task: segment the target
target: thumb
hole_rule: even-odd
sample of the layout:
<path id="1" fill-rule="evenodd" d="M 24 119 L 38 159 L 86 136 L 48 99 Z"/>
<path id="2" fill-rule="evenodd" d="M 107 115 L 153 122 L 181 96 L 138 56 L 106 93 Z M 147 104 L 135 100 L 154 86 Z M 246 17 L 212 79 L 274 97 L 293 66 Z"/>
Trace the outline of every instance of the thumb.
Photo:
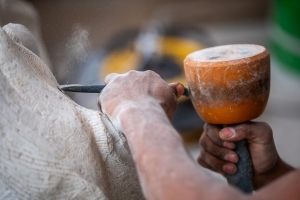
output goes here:
<path id="1" fill-rule="evenodd" d="M 240 132 L 237 133 L 236 131 L 236 127 L 232 126 L 228 127 L 226 127 L 220 130 L 219 135 L 223 140 L 228 141 L 235 142 L 241 140 L 245 138 L 245 133 L 240 131 Z"/>
<path id="2" fill-rule="evenodd" d="M 172 88 L 177 99 L 181 96 L 183 95 L 184 91 L 184 87 L 181 83 L 175 82 L 174 83 L 170 83 L 169 86 Z"/>
<path id="3" fill-rule="evenodd" d="M 239 141 L 243 139 L 247 139 L 249 141 L 247 142 L 264 143 L 270 141 L 270 140 L 272 136 L 272 131 L 270 127 L 266 123 L 260 122 L 248 122 L 240 124 L 226 127 L 220 130 L 219 135 L 223 140 L 228 141 L 234 142 Z"/>

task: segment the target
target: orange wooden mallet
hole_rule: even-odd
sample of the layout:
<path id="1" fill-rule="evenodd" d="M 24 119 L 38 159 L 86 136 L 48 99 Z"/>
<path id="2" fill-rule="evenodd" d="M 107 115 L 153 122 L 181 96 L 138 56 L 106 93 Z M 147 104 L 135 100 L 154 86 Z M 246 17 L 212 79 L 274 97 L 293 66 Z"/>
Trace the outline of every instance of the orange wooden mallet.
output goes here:
<path id="1" fill-rule="evenodd" d="M 207 123 L 227 125 L 249 121 L 256 118 L 262 114 L 266 106 L 268 100 L 270 88 L 270 59 L 269 52 L 263 47 L 258 45 L 244 44 L 237 44 L 233 45 L 226 45 L 203 49 L 189 54 L 184 61 L 185 74 L 188 84 L 191 100 L 199 116 Z M 227 176 L 227 179 L 230 184 L 235 185 L 248 194 L 253 191 L 252 182 L 252 169 L 251 158 L 247 146 L 247 140 L 237 142 L 235 150 L 239 156 L 239 161 L 237 165 L 238 170 L 236 174 Z"/>

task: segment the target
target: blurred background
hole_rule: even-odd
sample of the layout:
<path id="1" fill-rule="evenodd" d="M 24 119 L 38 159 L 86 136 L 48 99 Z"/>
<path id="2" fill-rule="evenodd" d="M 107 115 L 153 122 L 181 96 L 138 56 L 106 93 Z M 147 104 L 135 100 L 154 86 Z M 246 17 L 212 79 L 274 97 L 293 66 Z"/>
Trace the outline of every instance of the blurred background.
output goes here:
<path id="1" fill-rule="evenodd" d="M 0 0 L 0 22 L 1 26 L 11 22 L 24 24 L 36 35 L 42 54 L 41 56 L 51 69 L 60 84 L 97 84 L 102 83 L 105 76 L 112 72 L 124 73 L 132 69 L 139 70 L 151 69 L 157 72 L 168 82 L 179 81 L 185 84 L 183 68 L 183 60 L 187 54 L 206 47 L 227 44 L 246 43 L 264 45 L 271 53 L 271 65 L 272 69 L 271 90 L 269 102 L 265 112 L 257 121 L 266 121 L 273 129 L 275 140 L 279 153 L 285 161 L 297 168 L 300 164 L 300 131 L 300 3 L 296 0 L 202 0 L 37 0 L 22 1 L 18 0 Z M 195 112 L 188 98 L 180 98 L 179 107 L 172 123 L 185 140 L 188 149 L 196 160 L 199 153 L 198 140 L 202 131 L 203 122 Z M 68 94 L 79 104 L 91 109 L 98 109 L 96 103 L 97 95 L 91 94 L 73 94 Z"/>

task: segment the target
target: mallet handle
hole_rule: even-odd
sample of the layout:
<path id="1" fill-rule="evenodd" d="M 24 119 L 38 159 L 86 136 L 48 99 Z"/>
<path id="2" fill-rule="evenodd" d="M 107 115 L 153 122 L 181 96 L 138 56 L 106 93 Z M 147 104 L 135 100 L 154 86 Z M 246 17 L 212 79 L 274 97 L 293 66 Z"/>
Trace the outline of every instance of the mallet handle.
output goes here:
<path id="1" fill-rule="evenodd" d="M 248 147 L 248 143 L 246 139 L 239 141 L 236 144 L 235 151 L 238 155 L 239 156 L 239 160 L 237 164 L 237 172 L 234 174 L 230 175 L 226 175 L 227 180 L 230 185 L 234 185 L 235 186 L 241 190 L 246 193 L 252 193 L 253 189 L 252 178 L 253 169 L 252 166 L 252 162 Z"/>

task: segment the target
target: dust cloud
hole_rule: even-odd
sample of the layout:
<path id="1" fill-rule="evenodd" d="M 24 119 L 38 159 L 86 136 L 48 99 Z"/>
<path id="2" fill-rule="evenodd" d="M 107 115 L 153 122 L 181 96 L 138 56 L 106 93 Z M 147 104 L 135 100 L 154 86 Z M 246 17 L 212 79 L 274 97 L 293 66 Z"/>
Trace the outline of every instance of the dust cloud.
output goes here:
<path id="1" fill-rule="evenodd" d="M 67 49 L 70 55 L 69 56 L 76 61 L 85 61 L 88 52 L 91 48 L 91 44 L 89 40 L 89 31 L 83 28 L 79 25 L 77 25 L 72 29 L 74 29 L 73 33 L 67 43 Z"/>
<path id="2" fill-rule="evenodd" d="M 59 64 L 57 73 L 58 77 L 57 77 L 59 81 L 63 83 L 67 83 L 70 81 L 70 77 L 73 77 L 76 73 L 76 69 L 85 63 L 87 59 L 87 57 L 92 48 L 91 41 L 90 43 L 89 36 L 89 31 L 85 28 L 82 26 L 78 24 L 77 24 L 73 26 L 72 30 L 72 34 L 68 38 L 65 43 L 61 45 L 61 47 L 59 59 Z"/>

